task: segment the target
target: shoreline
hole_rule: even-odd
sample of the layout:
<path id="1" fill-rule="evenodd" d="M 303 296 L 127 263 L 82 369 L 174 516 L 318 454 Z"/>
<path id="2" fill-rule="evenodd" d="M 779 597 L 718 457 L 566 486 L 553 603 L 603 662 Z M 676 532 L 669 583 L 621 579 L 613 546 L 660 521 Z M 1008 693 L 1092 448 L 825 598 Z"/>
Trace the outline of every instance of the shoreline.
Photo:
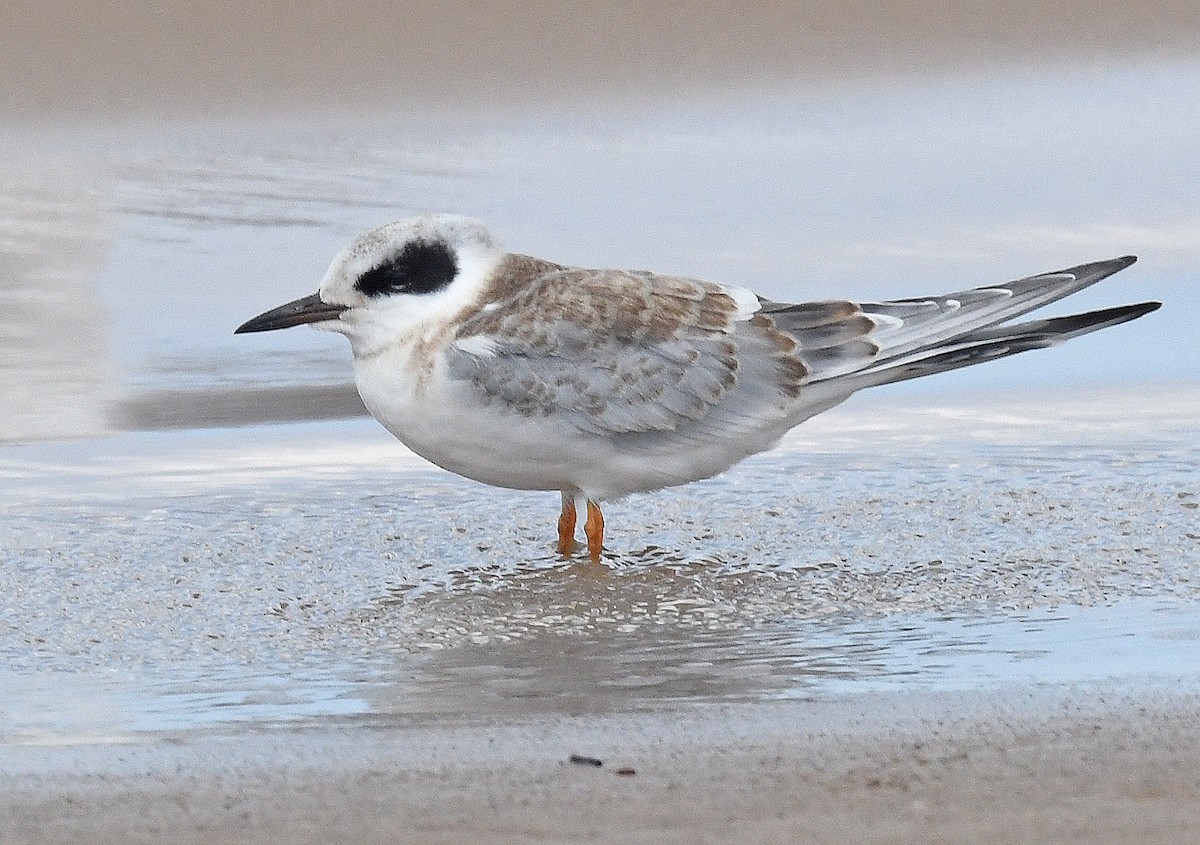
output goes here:
<path id="1" fill-rule="evenodd" d="M 0 760 L 0 841 L 34 844 L 65 841 L 191 843 L 275 841 L 434 842 L 746 842 L 1076 842 L 1187 843 L 1200 831 L 1200 739 L 1192 728 L 1200 714 L 1200 698 L 1194 690 L 1102 686 L 864 695 L 832 700 L 731 705 L 640 713 L 493 719 L 429 727 L 377 726 L 366 735 L 356 728 L 185 736 L 178 740 L 127 746 L 5 749 Z M 599 758 L 604 766 L 571 764 L 571 754 Z"/>
<path id="2" fill-rule="evenodd" d="M 0 34 L 0 108 L 11 118 L 27 121 L 63 114 L 74 120 L 108 112 L 137 117 L 248 114 L 317 106 L 338 111 L 379 102 L 440 108 L 449 100 L 504 108 L 579 98 L 641 101 L 671 99 L 701 87 L 736 92 L 768 82 L 789 83 L 803 89 L 854 79 L 932 75 L 975 68 L 1025 71 L 1029 66 L 1089 66 L 1099 58 L 1140 56 L 1189 57 L 1200 28 L 1192 4 L 1166 0 L 1150 8 L 1113 6 L 1096 16 L 1086 4 L 1033 2 L 1001 7 L 976 4 L 966 13 L 948 15 L 939 7 L 918 2 L 871 6 L 853 4 L 800 8 L 779 2 L 761 5 L 750 16 L 709 3 L 649 8 L 621 0 L 569 13 L 553 3 L 498 4 L 485 8 L 459 3 L 394 15 L 388 5 L 368 2 L 349 9 L 328 0 L 309 0 L 285 17 L 273 9 L 213 0 L 147 14 L 146 3 L 26 4 L 15 24 Z"/>
<path id="3" fill-rule="evenodd" d="M 134 392 L 111 404 L 108 421 L 114 430 L 125 432 L 241 427 L 241 426 L 346 419 L 368 416 L 353 383 L 325 385 L 296 385 L 199 389 L 163 389 Z"/>
<path id="4" fill-rule="evenodd" d="M 953 402 L 883 396 L 821 415 L 775 451 L 708 485 L 632 500 L 615 509 L 611 564 L 600 574 L 553 559 L 546 496 L 496 495 L 429 468 L 370 421 L 151 432 L 1 448 L 6 513 L 0 639 L 10 684 L 48 677 L 44 692 L 5 702 L 12 742 L 0 745 L 0 845 L 55 843 L 447 842 L 794 843 L 1193 843 L 1200 835 L 1200 691 L 1192 617 L 1136 617 L 1132 624 L 1069 637 L 1011 637 L 989 647 L 978 624 L 1013 618 L 1013 607 L 1081 606 L 1149 595 L 1195 607 L 1195 386 L 1082 394 L 956 395 Z M 906 687 L 846 691 L 806 680 L 885 663 L 894 652 Z M 751 702 L 682 703 L 705 683 L 733 685 L 759 696 Z M 880 620 L 819 640 L 811 623 L 828 614 Z M 964 620 L 960 631 L 921 632 L 906 611 Z M 1066 684 L 1056 662 L 1103 664 L 1119 667 Z M 1004 671 L 980 683 L 979 654 L 994 653 Z M 968 689 L 930 688 L 947 664 Z M 483 709 L 420 710 L 439 696 Z M 98 671 L 110 682 L 98 695 L 80 677 Z M 571 764 L 572 753 L 603 760 L 602 767 Z M 729 633 L 714 649 L 704 643 L 714 629 Z M 144 713 L 161 729 L 135 730 Z M 310 714 L 289 728 L 283 714 Z"/>
<path id="5" fill-rule="evenodd" d="M 11 166 L 0 182 L 0 282 L 10 306 L 0 324 L 0 382 L 11 396 L 0 438 L 0 843 L 636 843 L 1195 844 L 1200 836 L 1200 361 L 1188 342 L 1198 318 L 1195 127 L 1200 108 L 1200 7 L 1180 0 L 1096 10 L 1075 0 L 946 9 L 926 3 L 816 6 L 611 3 L 407 6 L 308 0 L 280 10 L 220 0 L 176 7 L 71 1 L 21 9 L 0 36 L 0 141 Z M 1140 254 L 1137 268 L 1064 304 L 1072 314 L 1150 299 L 1166 304 L 1153 318 L 1066 347 L 868 392 L 795 428 L 775 447 L 707 480 L 611 502 L 601 564 L 556 553 L 559 492 L 495 490 L 432 467 L 365 414 L 343 337 L 298 331 L 252 341 L 232 333 L 249 316 L 314 290 L 330 262 L 357 232 L 428 209 L 478 216 L 514 251 L 581 267 L 634 267 L 746 286 L 775 301 L 883 300 L 965 289 L 1113 255 Z"/>
<path id="6" fill-rule="evenodd" d="M 259 386 L 196 389 L 168 388 L 133 391 L 110 403 L 107 417 L 110 433 L 223 428 L 350 419 L 369 416 L 352 382 L 334 384 Z M 1184 416 L 1200 402 L 1200 384 L 1188 381 L 1172 383 L 1100 385 L 1076 384 L 1060 388 L 1041 386 L 1028 390 L 959 389 L 947 394 L 928 386 L 891 391 L 870 391 L 868 395 L 887 408 L 935 414 L 939 408 L 964 408 L 1032 410 L 1077 406 L 1083 415 L 1116 419 L 1122 409 L 1169 413 L 1174 406 Z M 863 416 L 860 396 L 833 410 L 835 414 Z M 799 425 L 793 433 L 819 427 L 827 412 Z M 1082 400 L 1091 396 L 1092 408 Z"/>

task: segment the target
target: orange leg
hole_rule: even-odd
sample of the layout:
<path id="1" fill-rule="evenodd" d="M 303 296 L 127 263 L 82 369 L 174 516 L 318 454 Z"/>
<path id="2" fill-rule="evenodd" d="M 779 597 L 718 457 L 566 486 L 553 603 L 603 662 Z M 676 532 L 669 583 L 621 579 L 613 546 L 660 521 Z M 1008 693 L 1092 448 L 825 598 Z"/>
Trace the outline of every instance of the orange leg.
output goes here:
<path id="1" fill-rule="evenodd" d="M 576 509 L 573 495 L 562 493 L 562 510 L 558 522 L 558 553 L 565 557 L 569 557 L 575 549 L 574 535 L 576 522 Z"/>
<path id="2" fill-rule="evenodd" d="M 587 538 L 589 555 L 593 563 L 600 563 L 603 544 L 604 517 L 598 504 L 589 499 L 587 503 L 587 518 L 585 524 L 585 534 Z"/>

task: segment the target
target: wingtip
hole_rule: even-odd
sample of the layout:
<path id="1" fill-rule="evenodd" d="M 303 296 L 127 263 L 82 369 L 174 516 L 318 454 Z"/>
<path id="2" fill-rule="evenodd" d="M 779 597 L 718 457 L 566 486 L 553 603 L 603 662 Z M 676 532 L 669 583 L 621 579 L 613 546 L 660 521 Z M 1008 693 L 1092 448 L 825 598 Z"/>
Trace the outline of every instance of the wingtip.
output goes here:
<path id="1" fill-rule="evenodd" d="M 1126 255 L 1120 257 L 1081 264 L 1043 275 L 1050 276 L 1064 275 L 1073 277 L 1082 283 L 1080 287 L 1086 287 L 1125 269 L 1137 261 L 1137 257 L 1133 255 Z"/>
<path id="2" fill-rule="evenodd" d="M 1164 303 L 1157 301 L 1146 301 L 1143 302 L 1109 308 L 1083 315 L 1095 318 L 1098 324 L 1104 321 L 1098 318 L 1109 317 L 1109 325 L 1116 325 L 1134 320 L 1158 310 Z"/>
<path id="3" fill-rule="evenodd" d="M 1081 265 L 1085 268 L 1094 268 L 1103 272 L 1108 276 L 1125 269 L 1134 264 L 1138 260 L 1136 255 L 1125 255 L 1104 261 L 1097 262 L 1092 265 Z"/>

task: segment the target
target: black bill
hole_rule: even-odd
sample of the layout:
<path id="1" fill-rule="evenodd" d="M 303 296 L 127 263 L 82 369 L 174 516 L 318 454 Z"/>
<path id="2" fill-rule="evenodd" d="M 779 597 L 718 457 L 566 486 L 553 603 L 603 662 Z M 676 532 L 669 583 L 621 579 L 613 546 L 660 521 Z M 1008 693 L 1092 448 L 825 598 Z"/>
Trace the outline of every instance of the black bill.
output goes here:
<path id="1" fill-rule="evenodd" d="M 326 303 L 321 300 L 319 294 L 313 294 L 288 303 L 259 315 L 244 323 L 235 330 L 235 334 L 268 331 L 286 328 L 299 325 L 336 319 L 347 310 L 347 306 Z"/>

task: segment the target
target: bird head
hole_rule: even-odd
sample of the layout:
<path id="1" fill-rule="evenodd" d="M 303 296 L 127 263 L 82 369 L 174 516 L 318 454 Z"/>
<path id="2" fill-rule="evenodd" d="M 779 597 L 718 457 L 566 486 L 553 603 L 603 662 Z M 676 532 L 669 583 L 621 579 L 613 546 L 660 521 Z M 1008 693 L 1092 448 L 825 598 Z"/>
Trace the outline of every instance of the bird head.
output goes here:
<path id="1" fill-rule="evenodd" d="M 262 313 L 238 327 L 234 333 L 270 331 L 305 324 L 347 335 L 358 355 L 436 320 L 447 320 L 476 301 L 493 269 L 503 257 L 503 251 L 482 222 L 457 215 L 432 214 L 384 224 L 357 237 L 335 257 L 316 293 Z"/>

